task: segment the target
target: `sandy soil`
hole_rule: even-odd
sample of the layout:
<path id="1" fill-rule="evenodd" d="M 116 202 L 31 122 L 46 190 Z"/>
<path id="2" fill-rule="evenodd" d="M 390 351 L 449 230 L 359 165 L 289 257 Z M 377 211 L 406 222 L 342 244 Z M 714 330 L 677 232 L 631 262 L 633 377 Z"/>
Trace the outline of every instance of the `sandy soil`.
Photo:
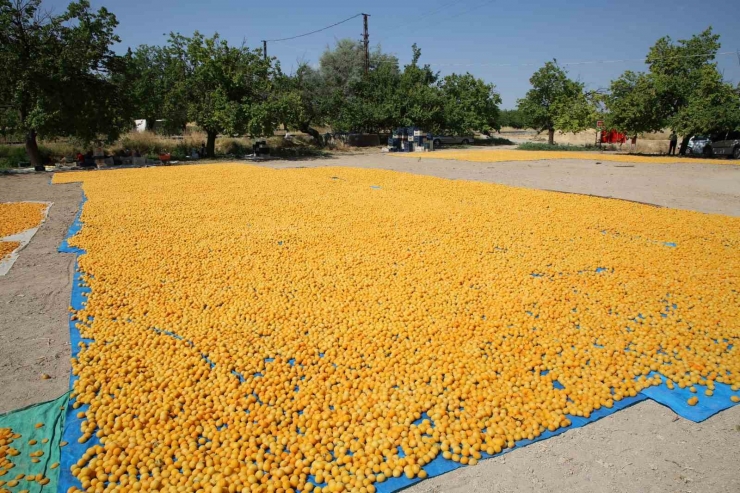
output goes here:
<path id="1" fill-rule="evenodd" d="M 26 248 L 21 251 L 18 259 L 8 273 L 0 278 L 0 413 L 57 397 L 67 390 L 70 370 L 70 351 L 66 309 L 69 305 L 74 256 L 57 253 L 57 249 L 74 217 L 81 197 L 79 185 L 49 185 L 50 174 L 0 175 L 0 202 L 33 200 L 53 202 L 47 218 Z M 52 379 L 41 379 L 42 372 L 50 375 Z"/>
<path id="2" fill-rule="evenodd" d="M 407 492 L 616 492 L 740 492 L 740 476 L 736 471 L 740 455 L 740 407 L 732 408 L 698 425 L 682 419 L 669 409 L 648 400 L 592 424 L 496 458 L 420 483 Z M 69 387 L 69 341 L 66 310 L 70 296 L 73 256 L 55 253 L 74 217 L 80 198 L 79 185 L 48 185 L 49 174 L 18 176 L 0 176 L 0 201 L 41 200 L 54 202 L 48 218 L 9 273 L 0 281 L 0 413 L 57 397 Z M 293 161 L 268 161 L 259 164 L 275 168 L 321 166 L 375 167 L 457 179 L 469 179 L 527 187 L 621 198 L 670 207 L 740 216 L 740 166 L 706 165 L 657 165 L 613 163 L 567 160 L 509 163 L 479 163 L 390 157 L 379 153 L 339 155 L 329 159 Z M 52 375 L 52 380 L 41 380 L 41 373 Z"/>
<path id="3" fill-rule="evenodd" d="M 565 159 L 524 162 L 483 163 L 437 159 L 422 160 L 417 157 L 401 158 L 378 153 L 359 155 L 338 156 L 332 159 L 297 161 L 268 161 L 260 164 L 274 168 L 324 166 L 348 166 L 368 168 L 374 167 L 454 179 L 462 179 L 500 183 L 515 186 L 587 194 L 638 201 L 668 207 L 740 216 L 740 165 L 718 160 L 718 164 L 636 164 Z"/>

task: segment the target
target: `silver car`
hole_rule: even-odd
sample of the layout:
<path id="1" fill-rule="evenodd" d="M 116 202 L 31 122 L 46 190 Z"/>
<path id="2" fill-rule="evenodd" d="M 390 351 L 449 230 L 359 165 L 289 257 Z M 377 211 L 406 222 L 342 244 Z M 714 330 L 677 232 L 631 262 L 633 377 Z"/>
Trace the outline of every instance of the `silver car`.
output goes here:
<path id="1" fill-rule="evenodd" d="M 711 155 L 718 156 L 724 156 L 736 159 L 740 159 L 740 131 L 730 131 L 728 132 L 722 132 L 713 136 L 710 146 L 711 150 Z"/>
<path id="2" fill-rule="evenodd" d="M 711 156 L 711 139 L 707 136 L 699 135 L 695 135 L 690 138 L 687 146 L 686 153 L 689 155 L 702 155 Z"/>
<path id="3" fill-rule="evenodd" d="M 472 135 L 459 136 L 439 135 L 433 135 L 433 144 L 435 149 L 440 147 L 443 145 L 453 145 L 457 144 L 468 145 L 474 143 L 474 136 Z"/>

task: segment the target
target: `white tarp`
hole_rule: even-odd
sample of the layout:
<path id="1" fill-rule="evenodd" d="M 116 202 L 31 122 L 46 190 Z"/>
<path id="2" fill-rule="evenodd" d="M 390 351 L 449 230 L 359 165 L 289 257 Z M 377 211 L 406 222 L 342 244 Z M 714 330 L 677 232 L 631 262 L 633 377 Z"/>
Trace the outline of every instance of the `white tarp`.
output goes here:
<path id="1" fill-rule="evenodd" d="M 14 251 L 0 260 L 0 276 L 4 276 L 8 272 L 19 256 L 20 251 L 27 245 L 38 230 L 45 221 L 48 214 L 49 210 L 53 203 L 52 202 L 30 201 L 24 201 L 27 202 L 47 204 L 47 206 L 44 210 L 42 219 L 39 225 L 35 227 L 16 234 L 0 238 L 3 241 L 8 241 L 19 242 L 20 244 Z"/>

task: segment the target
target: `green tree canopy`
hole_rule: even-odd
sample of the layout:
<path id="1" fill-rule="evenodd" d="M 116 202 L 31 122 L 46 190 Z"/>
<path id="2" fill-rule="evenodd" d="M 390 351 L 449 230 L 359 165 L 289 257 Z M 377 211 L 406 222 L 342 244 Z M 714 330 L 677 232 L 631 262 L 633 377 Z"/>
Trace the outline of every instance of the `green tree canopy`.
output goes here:
<path id="1" fill-rule="evenodd" d="M 264 60 L 260 49 L 252 50 L 245 46 L 232 47 L 217 34 L 208 38 L 196 31 L 192 37 L 186 37 L 179 34 L 171 34 L 167 51 L 172 69 L 180 74 L 172 90 L 185 105 L 188 121 L 194 122 L 207 133 L 206 151 L 209 157 L 214 156 L 215 141 L 218 133 L 261 135 L 271 133 L 279 122 L 280 100 L 275 81 L 280 77 L 279 67 L 273 67 L 271 59 Z"/>
<path id="2" fill-rule="evenodd" d="M 337 69 L 333 64 L 329 70 L 324 65 L 326 58 L 336 61 L 337 57 L 322 57 L 320 74 L 344 74 L 323 83 L 322 87 L 337 87 L 325 96 L 328 110 L 326 121 L 336 130 L 347 131 L 377 132 L 390 130 L 396 127 L 414 125 L 431 132 L 442 132 L 467 133 L 475 130 L 485 132 L 498 127 L 498 109 L 501 99 L 493 86 L 468 74 L 461 75 L 453 74 L 442 79 L 430 66 L 420 64 L 421 50 L 414 44 L 412 48 L 412 61 L 399 72 L 397 59 L 376 50 L 369 72 L 364 75 L 361 52 L 347 48 L 355 46 L 352 41 L 338 42 L 337 51 L 343 51 L 345 59 L 351 57 L 346 53 L 357 53 L 359 57 L 353 62 L 354 72 Z M 350 81 L 345 85 L 336 82 L 345 80 Z"/>
<path id="3" fill-rule="evenodd" d="M 517 129 L 521 129 L 526 127 L 525 119 L 520 110 L 516 109 L 512 109 L 508 110 L 500 110 L 499 123 L 501 127 L 511 127 Z"/>
<path id="4" fill-rule="evenodd" d="M 418 62 L 421 56 L 421 51 L 415 43 L 412 47 L 412 62 L 405 66 L 400 76 L 396 93 L 397 118 L 398 124 L 395 126 L 417 126 L 431 132 L 438 132 L 444 129 L 444 101 L 437 85 L 439 74 L 433 71 L 429 65 L 420 66 Z"/>
<path id="5" fill-rule="evenodd" d="M 681 148 L 683 154 L 690 135 L 697 133 L 708 133 L 714 130 L 730 130 L 740 126 L 740 102 L 736 88 L 723 81 L 714 61 L 720 47 L 719 38 L 710 28 L 697 35 L 674 43 L 669 36 L 660 38 L 650 50 L 646 58 L 649 67 L 646 73 L 626 72 L 612 83 L 606 104 L 608 110 L 607 119 L 614 128 L 631 133 L 659 131 L 667 127 L 684 136 Z"/>
<path id="6" fill-rule="evenodd" d="M 170 50 L 166 47 L 141 45 L 133 53 L 129 51 L 127 56 L 130 84 L 130 92 L 132 104 L 132 113 L 136 118 L 145 119 L 149 129 L 154 128 L 155 120 L 167 117 L 164 123 L 165 131 L 169 133 L 181 132 L 187 123 L 187 107 L 178 83 L 183 71 L 180 65 L 180 60 L 170 55 Z"/>
<path id="7" fill-rule="evenodd" d="M 130 125 L 127 100 L 121 85 L 126 68 L 126 62 L 111 51 L 111 46 L 119 41 L 114 32 L 117 22 L 115 16 L 103 7 L 94 13 L 86 0 L 70 3 L 66 11 L 58 16 L 41 10 L 41 0 L 0 0 L 0 64 L 4 67 L 0 74 L 0 104 L 7 115 L 4 120 L 13 122 L 16 131 L 25 135 L 26 150 L 32 165 L 40 165 L 41 158 L 38 150 L 37 137 L 73 136 L 86 141 L 104 137 L 110 140 L 117 137 L 121 129 Z"/>
<path id="8" fill-rule="evenodd" d="M 547 62 L 544 66 L 534 73 L 530 79 L 532 87 L 523 99 L 518 100 L 518 108 L 524 118 L 525 124 L 540 131 L 548 130 L 548 143 L 554 144 L 554 130 L 576 132 L 587 128 L 594 123 L 596 113 L 594 105 L 585 92 L 583 84 L 568 78 L 566 71 L 558 66 L 556 62 Z"/>
<path id="9" fill-rule="evenodd" d="M 500 95 L 496 92 L 494 84 L 488 84 L 468 73 L 467 73 L 463 75 L 454 74 L 444 77 L 440 83 L 443 101 L 443 118 L 446 131 L 456 134 L 465 134 L 475 131 L 486 133 L 500 128 L 499 119 L 499 105 L 501 101 Z"/>
<path id="10" fill-rule="evenodd" d="M 364 48 L 360 42 L 350 39 L 342 39 L 337 41 L 333 49 L 327 47 L 319 61 L 319 70 L 326 88 L 329 92 L 340 91 L 347 96 L 351 94 L 351 87 L 362 80 L 364 75 Z M 392 55 L 383 52 L 379 44 L 370 53 L 370 71 L 382 66 L 398 74 L 399 68 L 398 58 Z"/>

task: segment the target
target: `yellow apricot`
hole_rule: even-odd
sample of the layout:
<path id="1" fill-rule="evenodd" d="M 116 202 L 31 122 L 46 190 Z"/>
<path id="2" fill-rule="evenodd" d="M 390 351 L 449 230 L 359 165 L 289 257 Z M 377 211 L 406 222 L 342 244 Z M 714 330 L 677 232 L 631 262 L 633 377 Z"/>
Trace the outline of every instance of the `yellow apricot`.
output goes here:
<path id="1" fill-rule="evenodd" d="M 83 309 L 70 311 L 84 340 L 71 364 L 75 380 L 71 407 L 80 411 L 80 440 L 88 449 L 70 470 L 87 491 L 120 482 L 122 490 L 145 491 L 172 486 L 185 491 L 246 487 L 253 491 L 360 490 L 397 476 L 421 477 L 424 466 L 439 456 L 464 464 L 477 464 L 483 451 L 493 454 L 571 424 L 566 415 L 588 417 L 665 380 L 668 389 L 740 383 L 740 362 L 730 345 L 737 332 L 740 259 L 731 246 L 740 243 L 740 218 L 649 207 L 634 203 L 373 170 L 334 168 L 276 170 L 240 164 L 56 174 L 53 182 L 84 181 L 83 230 L 68 242 L 88 252 L 78 258 L 81 283 L 92 290 Z"/>
<path id="2" fill-rule="evenodd" d="M 502 162 L 548 160 L 565 159 L 576 159 L 621 162 L 659 164 L 686 163 L 692 163 L 696 160 L 678 157 L 666 156 L 606 155 L 601 153 L 597 154 L 588 152 L 550 151 L 495 150 L 446 150 L 429 153 L 418 154 L 421 159 L 444 159 L 479 162 Z M 724 164 L 727 162 L 710 159 L 704 159 L 698 161 L 707 164 Z M 404 157 L 404 154 L 389 154 L 390 157 Z"/>
<path id="3" fill-rule="evenodd" d="M 48 205 L 43 203 L 25 202 L 17 202 L 15 203 L 0 203 L 0 238 L 19 233 L 37 226 L 42 222 L 44 216 L 44 212 Z"/>

